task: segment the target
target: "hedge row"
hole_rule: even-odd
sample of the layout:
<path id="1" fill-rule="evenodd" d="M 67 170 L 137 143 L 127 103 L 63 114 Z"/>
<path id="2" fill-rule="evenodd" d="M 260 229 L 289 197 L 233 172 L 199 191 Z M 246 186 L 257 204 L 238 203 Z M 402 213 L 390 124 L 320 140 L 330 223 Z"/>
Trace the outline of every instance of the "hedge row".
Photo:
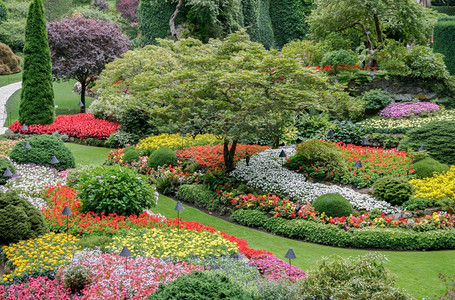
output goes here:
<path id="1" fill-rule="evenodd" d="M 231 215 L 231 219 L 242 225 L 266 230 L 273 233 L 291 238 L 304 240 L 321 244 L 340 247 L 350 247 L 357 248 L 401 250 L 428 250 L 455 249 L 455 230 L 438 230 L 423 232 L 419 232 L 402 229 L 379 228 L 373 227 L 344 231 L 346 230 L 330 224 L 325 224 L 299 219 L 288 220 L 281 218 L 271 218 L 267 217 L 266 213 L 256 210 L 237 210 Z"/>
<path id="2" fill-rule="evenodd" d="M 455 75 L 455 17 L 447 17 L 443 19 L 441 18 L 434 26 L 434 41 L 433 46 L 434 52 L 440 53 L 444 55 L 444 61 L 451 75 Z"/>

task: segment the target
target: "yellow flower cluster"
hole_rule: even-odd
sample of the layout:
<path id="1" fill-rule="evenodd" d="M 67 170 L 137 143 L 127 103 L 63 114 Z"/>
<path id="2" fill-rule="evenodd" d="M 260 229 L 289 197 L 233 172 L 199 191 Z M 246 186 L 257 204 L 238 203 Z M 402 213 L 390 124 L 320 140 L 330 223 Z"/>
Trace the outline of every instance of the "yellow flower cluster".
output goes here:
<path id="1" fill-rule="evenodd" d="M 450 199 L 455 200 L 455 166 L 452 165 L 446 173 L 438 175 L 429 178 L 419 179 L 414 179 L 409 181 L 416 189 L 415 193 L 415 197 L 423 198 L 432 200 L 435 199 L 441 199 L 446 198 Z"/>
<path id="2" fill-rule="evenodd" d="M 52 232 L 39 238 L 26 240 L 7 246 L 3 246 L 3 252 L 13 269 L 11 273 L 4 274 L 2 280 L 5 281 L 12 281 L 16 278 L 27 276 L 33 273 L 43 274 L 50 271 L 51 272 L 56 270 L 69 262 L 74 252 L 80 248 L 76 244 L 78 239 L 72 235 L 58 234 Z"/>
<path id="3" fill-rule="evenodd" d="M 211 144 L 218 144 L 222 141 L 211 134 L 207 134 L 197 135 L 193 138 L 190 134 L 183 137 L 178 134 L 162 134 L 160 135 L 148 137 L 139 141 L 137 148 L 142 149 L 158 149 L 162 147 L 166 147 L 175 150 L 181 149 L 185 147 L 198 146 L 206 145 Z"/>
<path id="4" fill-rule="evenodd" d="M 218 232 L 214 233 L 206 231 L 201 232 L 192 230 L 182 229 L 178 232 L 176 228 L 172 228 L 158 229 L 155 228 L 147 230 L 136 230 L 129 232 L 127 236 L 118 236 L 114 237 L 110 248 L 119 249 L 126 245 L 134 256 L 144 255 L 161 258 L 169 258 L 181 260 L 195 256 L 202 258 L 214 256 L 227 256 L 238 252 L 238 246 L 234 243 L 227 240 Z"/>

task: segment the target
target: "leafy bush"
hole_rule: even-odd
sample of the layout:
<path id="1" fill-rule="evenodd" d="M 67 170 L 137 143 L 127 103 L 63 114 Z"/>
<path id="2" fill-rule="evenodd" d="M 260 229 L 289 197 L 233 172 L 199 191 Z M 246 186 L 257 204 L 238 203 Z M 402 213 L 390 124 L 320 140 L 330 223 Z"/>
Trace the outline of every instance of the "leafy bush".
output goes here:
<path id="1" fill-rule="evenodd" d="M 231 299 L 233 300 L 248 299 L 252 298 L 244 291 L 240 285 L 232 281 L 226 276 L 219 274 L 215 275 L 207 272 L 195 272 L 191 274 L 182 276 L 171 282 L 164 285 L 161 283 L 156 292 L 147 298 L 149 300 L 163 300 L 208 299 Z"/>
<path id="2" fill-rule="evenodd" d="M 15 170 L 15 169 L 8 158 L 4 157 L 0 157 L 0 185 L 4 185 L 7 181 L 9 178 L 3 176 L 4 173 L 7 168 L 14 174 Z"/>
<path id="3" fill-rule="evenodd" d="M 340 49 L 342 50 L 337 50 L 328 52 L 323 58 L 321 62 L 322 67 L 323 66 L 334 66 L 341 65 L 345 64 L 354 65 L 358 64 L 358 56 L 353 52 L 348 50 Z"/>
<path id="4" fill-rule="evenodd" d="M 410 199 L 404 202 L 403 202 L 402 206 L 408 210 L 412 211 L 413 210 L 419 209 L 422 210 L 433 205 L 434 205 L 434 201 L 428 199 L 411 197 Z"/>
<path id="5" fill-rule="evenodd" d="M 180 186 L 176 196 L 180 199 L 197 205 L 197 206 L 206 208 L 211 211 L 215 210 L 218 205 L 218 200 L 214 200 L 216 195 L 207 187 L 205 185 L 197 184 L 186 184 Z"/>
<path id="6" fill-rule="evenodd" d="M 90 276 L 91 278 L 91 272 L 89 268 L 83 265 L 69 265 L 65 270 L 65 272 L 62 277 L 63 287 L 69 289 L 74 293 L 78 293 L 82 291 L 87 284 L 91 283 Z"/>
<path id="7" fill-rule="evenodd" d="M 414 128 L 406 132 L 407 137 L 400 142 L 398 149 L 405 150 L 412 149 L 413 151 L 417 151 L 421 145 L 426 145 L 425 146 L 431 157 L 443 163 L 450 164 L 455 164 L 455 143 L 452 142 L 455 140 L 455 122 L 447 121 L 434 121 L 422 126 L 419 128 Z"/>
<path id="8" fill-rule="evenodd" d="M 177 161 L 177 157 L 176 153 L 172 150 L 168 148 L 159 148 L 159 149 L 155 151 L 150 155 L 148 163 L 149 167 L 154 168 L 156 168 L 160 166 L 172 165 L 176 165 Z"/>
<path id="9" fill-rule="evenodd" d="M 72 13 L 73 14 L 80 14 L 86 18 L 90 19 L 94 19 L 106 21 L 114 22 L 114 18 L 109 14 L 98 9 L 87 6 L 78 6 L 73 8 Z"/>
<path id="10" fill-rule="evenodd" d="M 138 20 L 138 9 L 139 1 L 137 0 L 118 0 L 116 4 L 116 11 L 120 13 L 122 17 L 127 19 L 131 22 L 137 22 Z"/>
<path id="11" fill-rule="evenodd" d="M 77 187 L 81 201 L 81 212 L 87 212 L 92 211 L 98 214 L 103 213 L 107 214 L 114 213 L 125 216 L 129 216 L 134 214 L 139 215 L 144 211 L 157 203 L 157 195 L 155 189 L 147 183 L 147 178 L 126 167 L 114 166 L 100 166 L 93 169 L 83 172 L 80 177 Z"/>
<path id="12" fill-rule="evenodd" d="M 379 179 L 373 184 L 373 194 L 379 199 L 390 203 L 397 206 L 401 205 L 411 197 L 414 191 L 413 186 L 405 178 L 401 177 L 391 177 L 387 176 Z"/>
<path id="13" fill-rule="evenodd" d="M 300 295 L 301 299 L 361 299 L 365 300 L 370 299 L 410 299 L 410 296 L 404 291 L 395 287 L 395 281 L 391 273 L 385 269 L 384 263 L 387 257 L 377 253 L 370 253 L 356 258 L 344 258 L 337 256 L 333 256 L 329 259 L 325 258 L 318 262 L 317 269 L 309 273 L 308 277 L 304 280 L 299 282 L 298 284 L 302 293 Z"/>
<path id="14" fill-rule="evenodd" d="M 420 160 L 414 163 L 415 173 L 418 179 L 419 178 L 424 178 L 431 177 L 436 173 L 441 173 L 446 172 L 449 170 L 449 166 L 447 164 L 443 164 L 432 158 L 428 157 L 425 158 Z"/>
<path id="15" fill-rule="evenodd" d="M 66 181 L 66 185 L 70 187 L 74 187 L 77 184 L 82 173 L 86 172 L 94 168 L 96 166 L 94 165 L 82 165 L 84 166 L 79 166 L 75 168 L 70 169 L 67 174 Z"/>
<path id="16" fill-rule="evenodd" d="M 336 217 L 349 216 L 353 211 L 352 204 L 351 206 L 350 202 L 340 195 L 333 193 L 330 193 L 319 196 L 312 204 L 316 211 L 320 213 L 324 212 L 326 216 L 331 217 Z"/>
<path id="17" fill-rule="evenodd" d="M 108 4 L 107 0 L 93 0 L 93 6 L 102 11 L 107 10 L 105 11 L 109 10 L 109 2 Z"/>
<path id="18" fill-rule="evenodd" d="M 336 126 L 333 129 L 334 137 L 329 139 L 336 142 L 340 142 L 340 141 L 345 143 L 350 144 L 360 145 L 365 135 L 366 130 L 365 132 L 364 128 L 349 121 L 335 121 L 332 123 Z"/>
<path id="19" fill-rule="evenodd" d="M 123 160 L 128 163 L 130 164 L 135 161 L 139 161 L 139 152 L 134 148 L 136 147 L 127 147 L 123 152 Z"/>
<path id="20" fill-rule="evenodd" d="M 380 110 L 384 108 L 390 104 L 393 100 L 390 94 L 386 91 L 385 91 L 378 89 L 373 89 L 375 90 L 370 90 L 364 93 L 362 96 L 366 104 L 366 109 L 375 110 Z"/>
<path id="21" fill-rule="evenodd" d="M 329 128 L 333 126 L 329 119 L 329 114 L 324 113 L 318 114 L 312 114 L 304 113 L 299 115 L 296 119 L 296 126 L 299 132 L 297 138 L 301 140 L 305 138 L 317 138 L 325 136 Z"/>
<path id="22" fill-rule="evenodd" d="M 121 116 L 120 121 L 121 125 L 120 130 L 142 138 L 149 135 L 157 133 L 157 130 L 153 124 L 149 122 L 150 120 L 150 115 L 146 112 L 142 110 L 130 108 Z M 116 4 L 120 3 L 120 1 Z"/>
<path id="23" fill-rule="evenodd" d="M 14 161 L 20 164 L 27 164 L 31 163 L 41 165 L 53 167 L 59 170 L 63 170 L 75 167 L 75 160 L 72 153 L 62 140 L 56 137 L 48 135 L 35 135 L 37 136 L 32 136 L 16 144 L 9 157 Z M 50 164 L 53 155 L 60 161 L 56 164 Z M 30 149 L 25 149 L 24 146 L 27 141 L 29 142 L 32 148 Z"/>
<path id="24" fill-rule="evenodd" d="M 4 193 L 0 193 L 0 245 L 4 245 L 26 239 L 35 238 L 44 234 L 48 231 L 45 221 L 39 210 L 29 203 L 27 200 L 20 197 L 14 192 L 8 192 Z"/>
<path id="25" fill-rule="evenodd" d="M 434 26 L 434 30 L 433 41 L 434 39 L 433 48 L 434 52 L 440 53 L 444 55 L 444 61 L 451 75 L 455 75 L 455 62 L 454 58 L 455 54 L 454 42 L 455 32 L 455 19 L 447 20 L 443 20 L 439 19 L 437 23 Z"/>
<path id="26" fill-rule="evenodd" d="M 106 145 L 111 148 L 124 147 L 128 145 L 133 145 L 137 143 L 139 139 L 137 135 L 129 133 L 122 131 L 117 131 L 119 132 L 111 133 L 106 141 Z"/>
<path id="27" fill-rule="evenodd" d="M 261 280 L 254 283 L 257 291 L 253 292 L 253 300 L 268 300 L 272 299 L 277 300 L 293 300 L 302 299 L 300 296 L 300 290 L 298 286 L 294 284 L 290 284 L 288 280 L 279 280 L 277 281 L 264 279 L 266 280 Z"/>

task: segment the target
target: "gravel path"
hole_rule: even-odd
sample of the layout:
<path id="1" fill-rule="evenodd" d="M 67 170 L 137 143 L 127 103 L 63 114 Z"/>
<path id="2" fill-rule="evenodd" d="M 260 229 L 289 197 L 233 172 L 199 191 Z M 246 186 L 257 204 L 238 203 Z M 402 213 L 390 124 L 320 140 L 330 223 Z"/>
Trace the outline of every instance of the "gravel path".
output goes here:
<path id="1" fill-rule="evenodd" d="M 0 125 L 3 126 L 6 120 L 7 116 L 6 109 L 6 105 L 7 101 L 15 91 L 19 90 L 22 86 L 22 82 L 17 82 L 1 87 L 0 88 Z M 0 127 L 0 134 L 6 133 L 5 132 L 7 128 L 7 127 Z"/>

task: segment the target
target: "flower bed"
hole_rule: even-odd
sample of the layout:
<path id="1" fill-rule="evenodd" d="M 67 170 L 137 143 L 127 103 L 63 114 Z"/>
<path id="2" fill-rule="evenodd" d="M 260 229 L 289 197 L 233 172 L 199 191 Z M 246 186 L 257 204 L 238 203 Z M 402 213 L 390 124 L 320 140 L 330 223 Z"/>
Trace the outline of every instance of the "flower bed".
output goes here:
<path id="1" fill-rule="evenodd" d="M 423 117 L 432 115 L 439 111 L 440 108 L 438 104 L 430 102 L 401 103 L 393 102 L 382 110 L 379 114 L 381 117 L 389 119 L 399 119 L 408 118 L 416 116 Z"/>
<path id="2" fill-rule="evenodd" d="M 17 120 L 8 128 L 16 133 L 51 134 L 57 131 L 61 134 L 66 134 L 66 135 L 83 139 L 91 138 L 100 139 L 107 139 L 111 133 L 114 133 L 118 131 L 120 124 L 118 123 L 100 119 L 96 119 L 93 115 L 87 113 L 71 115 L 61 115 L 56 117 L 54 123 L 49 125 L 39 125 L 41 124 L 31 125 L 27 124 L 28 130 L 24 131 L 21 130 L 22 126 Z"/>
<path id="3" fill-rule="evenodd" d="M 200 146 L 218 144 L 222 142 L 222 140 L 218 139 L 214 135 L 210 134 L 201 134 L 194 137 L 190 135 L 181 136 L 180 134 L 162 134 L 160 135 L 147 137 L 147 138 L 140 140 L 136 147 L 139 149 L 158 149 L 164 147 L 169 148 L 174 150 L 181 149 L 187 147 Z"/>
<path id="4" fill-rule="evenodd" d="M 0 156 L 8 156 L 14 147 L 20 140 L 9 140 L 5 141 L 0 141 Z"/>
<path id="5" fill-rule="evenodd" d="M 6 289 L 5 286 L 0 285 L 0 300 L 39 300 L 44 299 L 73 300 L 79 299 L 79 296 L 71 296 L 71 291 L 63 287 L 63 283 L 57 279 L 52 280 L 44 276 L 40 276 L 36 278 L 29 278 L 26 283 L 21 283 L 13 284 Z"/>
<path id="6" fill-rule="evenodd" d="M 276 281 L 285 279 L 293 281 L 303 278 L 307 277 L 306 273 L 294 266 L 290 266 L 289 264 L 282 260 L 272 255 L 260 255 L 252 258 L 249 264 L 256 267 L 265 279 L 270 280 Z"/>
<path id="7" fill-rule="evenodd" d="M 419 198 L 423 198 L 433 200 L 447 199 L 451 201 L 455 201 L 455 166 L 451 166 L 449 171 L 443 174 L 437 175 L 429 178 L 419 179 L 414 179 L 409 182 L 416 188 L 414 196 Z"/>

